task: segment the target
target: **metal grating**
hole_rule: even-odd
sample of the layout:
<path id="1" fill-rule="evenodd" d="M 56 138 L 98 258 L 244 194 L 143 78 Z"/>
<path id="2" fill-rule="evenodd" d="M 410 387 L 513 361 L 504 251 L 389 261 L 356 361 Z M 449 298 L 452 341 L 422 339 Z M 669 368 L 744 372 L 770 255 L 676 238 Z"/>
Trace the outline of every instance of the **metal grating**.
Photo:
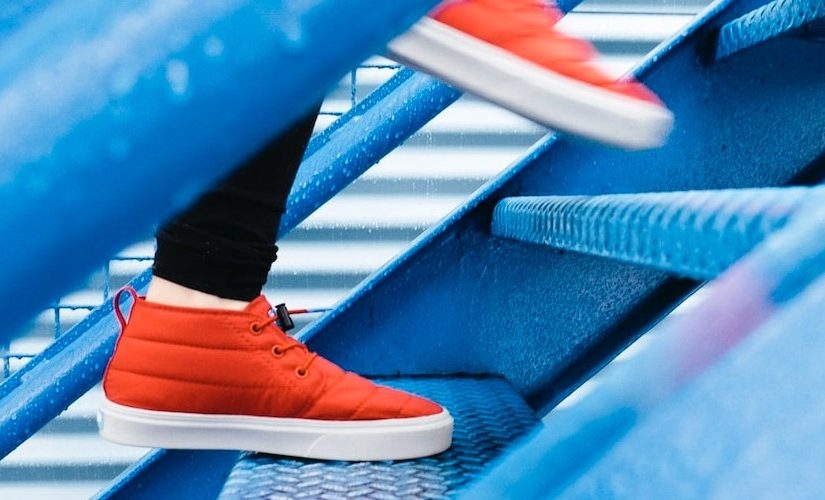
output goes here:
<path id="1" fill-rule="evenodd" d="M 359 498 L 389 500 L 394 499 L 443 498 L 454 494 L 464 486 L 507 446 L 538 423 L 537 417 L 507 382 L 499 378 L 462 377 L 458 378 L 425 378 L 381 379 L 383 383 L 428 397 L 447 407 L 455 419 L 453 446 L 447 451 L 434 457 L 416 460 L 377 462 L 340 462 L 293 459 L 259 454 L 250 454 L 241 459 L 230 474 L 220 498 L 225 499 L 342 499 Z"/>

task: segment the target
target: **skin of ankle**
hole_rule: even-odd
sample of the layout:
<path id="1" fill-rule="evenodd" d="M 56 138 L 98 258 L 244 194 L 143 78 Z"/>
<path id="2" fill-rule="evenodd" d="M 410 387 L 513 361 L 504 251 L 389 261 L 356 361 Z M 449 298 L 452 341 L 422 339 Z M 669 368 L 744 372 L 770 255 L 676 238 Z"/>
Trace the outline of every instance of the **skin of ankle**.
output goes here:
<path id="1" fill-rule="evenodd" d="M 249 302 L 224 298 L 192 289 L 153 275 L 146 296 L 146 301 L 161 304 L 181 307 L 218 309 L 241 311 L 246 308 Z"/>

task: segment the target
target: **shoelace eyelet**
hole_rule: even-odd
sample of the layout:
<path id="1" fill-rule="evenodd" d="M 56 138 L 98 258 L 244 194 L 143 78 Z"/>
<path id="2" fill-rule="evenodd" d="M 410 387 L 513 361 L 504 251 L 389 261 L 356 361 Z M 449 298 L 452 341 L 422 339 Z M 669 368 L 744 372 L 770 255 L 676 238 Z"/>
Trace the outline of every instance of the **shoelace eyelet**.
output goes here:
<path id="1" fill-rule="evenodd" d="M 254 335 L 259 335 L 261 334 L 263 330 L 263 326 L 258 324 L 259 323 L 252 323 L 249 328 L 249 331 Z"/>
<path id="2" fill-rule="evenodd" d="M 306 378 L 308 374 L 308 370 L 299 368 L 296 368 L 295 373 L 295 375 L 299 378 Z"/>
<path id="3" fill-rule="evenodd" d="M 279 358 L 283 356 L 284 352 L 281 347 L 282 346 L 276 345 L 271 348 L 271 352 L 274 357 Z"/>

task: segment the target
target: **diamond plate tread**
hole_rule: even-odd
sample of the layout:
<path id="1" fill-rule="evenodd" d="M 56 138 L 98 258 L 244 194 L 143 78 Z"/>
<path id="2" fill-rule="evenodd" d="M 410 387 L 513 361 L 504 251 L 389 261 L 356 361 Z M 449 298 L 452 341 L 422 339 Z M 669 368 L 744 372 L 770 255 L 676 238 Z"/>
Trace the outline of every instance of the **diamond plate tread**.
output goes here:
<path id="1" fill-rule="evenodd" d="M 820 0 L 775 0 L 739 18 L 732 21 L 721 28 L 718 39 L 716 56 L 717 60 L 722 59 L 745 49 L 766 41 L 797 30 L 805 26 L 822 20 L 825 15 L 825 4 Z"/>
<path id="2" fill-rule="evenodd" d="M 234 467 L 220 495 L 220 499 L 371 499 L 380 500 L 403 499 L 434 499 L 452 496 L 472 479 L 507 446 L 538 423 L 538 418 L 507 381 L 497 377 L 461 377 L 441 378 L 418 377 L 408 378 L 377 379 L 382 383 L 430 398 L 446 407 L 454 417 L 455 427 L 451 449 L 436 456 L 414 460 L 375 462 L 349 462 L 296 459 L 260 454 L 246 454 Z"/>
<path id="3" fill-rule="evenodd" d="M 593 196 L 528 196 L 504 198 L 495 207 L 491 229 L 492 235 L 653 267 L 667 272 L 698 279 L 713 279 L 758 244 L 769 234 L 782 227 L 811 200 L 825 201 L 825 191 L 819 188 L 762 188 L 651 193 L 613 194 Z"/>

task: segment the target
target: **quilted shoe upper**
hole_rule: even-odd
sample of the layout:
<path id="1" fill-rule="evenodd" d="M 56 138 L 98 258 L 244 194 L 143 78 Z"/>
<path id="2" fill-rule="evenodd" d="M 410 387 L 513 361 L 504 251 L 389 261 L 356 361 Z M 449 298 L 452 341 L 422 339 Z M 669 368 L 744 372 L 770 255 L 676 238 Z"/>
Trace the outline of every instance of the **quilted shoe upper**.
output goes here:
<path id="1" fill-rule="evenodd" d="M 115 403 L 150 410 L 210 414 L 246 415 L 327 420 L 374 420 L 416 417 L 438 414 L 444 410 L 431 401 L 397 390 L 377 385 L 367 379 L 346 371 L 320 356 L 315 356 L 274 324 L 269 303 L 261 295 L 243 311 L 183 308 L 152 303 L 137 299 L 106 372 L 103 384 L 107 398 Z"/>

